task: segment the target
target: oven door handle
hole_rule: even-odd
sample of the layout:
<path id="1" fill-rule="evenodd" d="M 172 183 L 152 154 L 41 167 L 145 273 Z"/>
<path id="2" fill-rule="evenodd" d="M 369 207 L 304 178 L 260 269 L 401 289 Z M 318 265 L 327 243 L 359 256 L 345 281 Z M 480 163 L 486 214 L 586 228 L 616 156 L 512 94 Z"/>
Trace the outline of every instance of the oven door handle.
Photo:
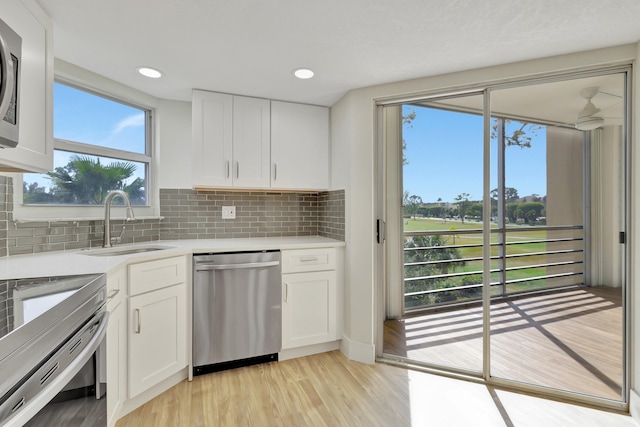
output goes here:
<path id="1" fill-rule="evenodd" d="M 45 383 L 35 396 L 31 397 L 27 396 L 23 398 L 25 403 L 20 406 L 16 405 L 14 416 L 4 421 L 3 427 L 19 427 L 23 425 L 32 418 L 54 398 L 75 376 L 91 358 L 97 350 L 105 337 L 110 312 L 104 311 L 95 316 L 83 329 L 98 328 L 88 343 L 75 357 L 67 366 L 67 367 L 48 383 L 44 382 Z M 59 351 L 67 351 L 66 345 Z M 39 377 L 31 377 L 37 382 Z"/>

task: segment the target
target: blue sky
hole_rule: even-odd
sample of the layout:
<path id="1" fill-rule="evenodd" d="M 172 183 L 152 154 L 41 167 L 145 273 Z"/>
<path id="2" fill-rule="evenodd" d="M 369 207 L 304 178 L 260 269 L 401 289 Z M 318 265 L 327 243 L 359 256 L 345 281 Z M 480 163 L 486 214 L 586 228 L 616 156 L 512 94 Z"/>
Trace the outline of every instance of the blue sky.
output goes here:
<path id="1" fill-rule="evenodd" d="M 404 190 L 421 197 L 424 202 L 435 202 L 440 198 L 445 202 L 453 202 L 456 196 L 462 193 L 469 193 L 471 201 L 482 199 L 483 181 L 482 163 L 483 159 L 483 116 L 405 105 L 403 109 L 403 116 L 413 110 L 417 115 L 410 125 L 404 125 L 403 136 L 407 146 L 405 155 L 409 162 L 403 169 Z M 515 146 L 507 147 L 506 156 L 506 186 L 516 188 L 521 197 L 533 194 L 544 196 L 546 192 L 546 137 L 544 127 L 533 135 L 531 148 L 522 148 Z M 497 188 L 495 161 L 496 155 L 492 145 L 492 188 Z"/>
<path id="2" fill-rule="evenodd" d="M 139 153 L 145 153 L 145 111 L 106 99 L 56 82 L 54 88 L 54 138 L 90 144 Z M 49 187 L 50 181 L 45 174 L 25 174 L 23 179 L 27 182 L 38 182 L 38 186 Z M 54 157 L 54 168 L 66 165 L 75 153 L 56 151 Z M 134 174 L 127 182 L 131 182 L 139 177 L 145 178 L 144 164 L 136 163 L 138 166 Z M 109 164 L 114 160 L 100 156 L 101 164 Z"/>
<path id="3" fill-rule="evenodd" d="M 140 153 L 144 153 L 145 149 L 144 131 L 145 119 L 144 111 L 60 84 L 54 84 L 54 137 L 63 139 Z M 99 112 L 98 116 L 95 112 Z"/>

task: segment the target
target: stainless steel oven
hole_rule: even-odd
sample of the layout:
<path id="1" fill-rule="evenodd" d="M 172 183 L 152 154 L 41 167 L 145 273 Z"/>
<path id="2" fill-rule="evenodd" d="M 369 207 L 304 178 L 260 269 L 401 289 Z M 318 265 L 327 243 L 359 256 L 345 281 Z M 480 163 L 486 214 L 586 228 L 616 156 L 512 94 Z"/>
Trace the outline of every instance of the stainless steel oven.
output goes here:
<path id="1" fill-rule="evenodd" d="M 19 90 L 22 42 L 21 37 L 4 22 L 0 19 L 0 148 L 7 147 L 14 147 L 18 144 L 19 128 L 19 105 L 20 95 Z"/>
<path id="2" fill-rule="evenodd" d="M 6 300 L 8 319 L 0 330 L 0 425 L 7 427 L 34 426 L 106 426 L 105 336 L 108 317 L 106 310 L 106 280 L 103 274 L 76 276 L 24 279 L 9 282 Z"/>

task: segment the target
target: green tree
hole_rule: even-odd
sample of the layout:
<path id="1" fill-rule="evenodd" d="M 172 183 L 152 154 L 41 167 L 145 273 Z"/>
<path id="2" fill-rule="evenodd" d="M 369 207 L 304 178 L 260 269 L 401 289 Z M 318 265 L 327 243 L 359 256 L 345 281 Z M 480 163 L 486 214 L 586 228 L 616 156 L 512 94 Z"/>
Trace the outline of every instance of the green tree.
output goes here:
<path id="1" fill-rule="evenodd" d="M 521 218 L 531 225 L 535 225 L 536 218 L 543 216 L 545 211 L 545 207 L 542 203 L 538 202 L 526 202 L 519 204 L 515 211 L 516 218 Z"/>
<path id="2" fill-rule="evenodd" d="M 37 182 L 29 183 L 23 181 L 23 204 L 48 204 L 52 203 L 53 198 L 53 194 L 47 192 L 45 187 L 40 187 Z"/>
<path id="3" fill-rule="evenodd" d="M 504 142 L 506 146 L 517 146 L 521 148 L 530 148 L 532 139 L 543 126 L 537 124 L 517 121 L 506 119 L 501 120 L 495 120 L 492 126 L 491 133 L 491 139 L 497 138 L 500 132 L 499 126 L 502 122 L 504 125 Z"/>
<path id="4" fill-rule="evenodd" d="M 507 187 L 504 189 L 505 195 L 505 201 L 508 203 L 513 203 L 517 201 L 519 197 L 518 190 L 512 187 Z M 496 187 L 495 189 L 491 190 L 490 196 L 491 198 L 492 216 L 497 216 L 498 206 L 498 202 L 499 191 Z M 513 221 L 515 223 L 515 217 Z"/>
<path id="5" fill-rule="evenodd" d="M 420 206 L 423 202 L 421 197 L 417 195 L 412 195 L 407 197 L 408 191 L 405 194 L 405 209 L 408 214 L 413 215 L 413 219 L 416 220 L 416 215 Z"/>
<path id="6" fill-rule="evenodd" d="M 518 220 L 517 219 L 516 211 L 519 205 L 519 203 L 507 203 L 505 207 L 506 211 L 506 217 L 510 222 L 514 223 Z"/>
<path id="7" fill-rule="evenodd" d="M 519 197 L 518 190 L 514 188 L 510 187 L 506 187 L 504 191 L 505 191 L 505 201 L 510 202 L 515 202 Z M 494 201 L 498 199 L 498 188 L 491 190 L 491 197 Z"/>
<path id="8" fill-rule="evenodd" d="M 483 204 L 481 203 L 473 203 L 469 205 L 466 214 L 472 217 L 478 217 L 482 220 L 483 214 Z"/>
<path id="9" fill-rule="evenodd" d="M 46 174 L 52 182 L 52 193 L 54 197 L 54 203 L 102 205 L 107 195 L 111 190 L 122 190 L 132 197 L 132 204 L 135 200 L 139 204 L 144 201 L 145 195 L 144 181 L 138 178 L 128 185 L 126 182 L 136 170 L 136 165 L 130 162 L 117 161 L 104 165 L 99 160 L 88 156 L 74 155 L 66 166 L 54 168 L 55 170 Z"/>
<path id="10" fill-rule="evenodd" d="M 462 193 L 454 199 L 456 203 L 458 209 L 458 214 L 460 217 L 463 224 L 464 222 L 464 218 L 469 208 L 472 203 L 469 199 L 470 195 L 469 193 Z"/>
<path id="11" fill-rule="evenodd" d="M 411 250 L 404 251 L 404 261 L 406 265 L 404 269 L 404 276 L 408 278 L 423 277 L 447 273 L 465 265 L 465 261 L 461 260 L 461 255 L 458 249 L 450 247 L 446 238 L 440 234 L 430 236 L 414 236 L 405 242 L 404 247 Z M 428 290 L 439 289 L 456 286 L 455 278 L 428 279 L 406 282 L 405 293 L 418 292 Z M 418 295 L 416 296 L 409 296 L 405 302 L 407 306 L 420 306 L 438 302 L 428 295 Z M 427 264 L 435 261 L 441 261 L 433 264 Z"/>
<path id="12" fill-rule="evenodd" d="M 427 216 L 432 217 L 442 217 L 444 212 L 444 208 L 440 206 L 432 206 L 428 208 L 426 208 L 427 214 Z"/>
<path id="13" fill-rule="evenodd" d="M 407 114 L 402 116 L 403 130 L 405 125 L 409 128 L 413 127 L 412 126 L 412 121 L 416 118 L 416 114 L 415 110 L 413 110 Z M 402 164 L 403 166 L 409 164 L 409 161 L 406 156 L 406 150 L 407 146 L 406 141 L 403 136 L 402 141 L 402 154 L 403 152 Z"/>

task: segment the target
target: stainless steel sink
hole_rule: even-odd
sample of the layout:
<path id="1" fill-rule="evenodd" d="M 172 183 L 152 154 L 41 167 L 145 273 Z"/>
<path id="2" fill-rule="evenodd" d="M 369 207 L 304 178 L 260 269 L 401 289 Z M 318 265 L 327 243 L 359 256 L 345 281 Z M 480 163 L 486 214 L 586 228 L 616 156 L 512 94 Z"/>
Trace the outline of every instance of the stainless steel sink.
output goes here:
<path id="1" fill-rule="evenodd" d="M 127 246 L 106 248 L 92 249 L 80 251 L 79 253 L 83 255 L 92 256 L 116 256 L 150 252 L 176 248 L 172 246 L 156 245 L 136 245 L 134 246 Z"/>

